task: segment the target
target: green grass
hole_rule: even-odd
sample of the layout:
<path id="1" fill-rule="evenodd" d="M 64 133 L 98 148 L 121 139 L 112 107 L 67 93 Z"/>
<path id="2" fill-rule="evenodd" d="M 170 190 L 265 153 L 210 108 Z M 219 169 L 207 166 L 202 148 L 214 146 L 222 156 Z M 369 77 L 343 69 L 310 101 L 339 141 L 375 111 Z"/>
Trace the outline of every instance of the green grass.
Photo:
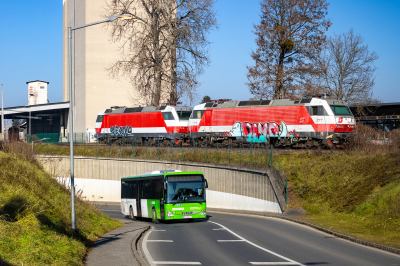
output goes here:
<path id="1" fill-rule="evenodd" d="M 93 242 L 101 235 L 122 225 L 117 221 L 112 219 L 98 211 L 91 203 L 77 199 L 75 205 L 77 225 L 77 231 L 71 230 L 71 216 L 70 191 L 48 175 L 34 160 L 20 154 L 0 152 L 0 265 L 84 265 L 83 260 Z"/>
<path id="2" fill-rule="evenodd" d="M 311 153 L 304 152 L 299 154 L 280 155 L 281 166 L 288 176 L 290 192 L 290 203 L 292 207 L 302 207 L 310 213 L 305 216 L 298 218 L 335 231 L 373 242 L 394 247 L 400 249 L 400 163 L 398 154 L 372 153 L 338 152 L 329 154 Z"/>

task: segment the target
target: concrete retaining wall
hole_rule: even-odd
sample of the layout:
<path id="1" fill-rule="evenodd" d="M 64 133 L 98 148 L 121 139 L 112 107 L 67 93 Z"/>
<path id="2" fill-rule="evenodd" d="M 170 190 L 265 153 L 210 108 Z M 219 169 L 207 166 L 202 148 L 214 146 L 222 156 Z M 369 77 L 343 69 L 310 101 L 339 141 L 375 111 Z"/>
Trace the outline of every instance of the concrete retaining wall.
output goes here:
<path id="1" fill-rule="evenodd" d="M 209 187 L 206 194 L 207 200 L 207 206 L 211 208 L 218 208 L 243 210 L 282 213 L 282 207 L 279 202 L 274 186 L 269 177 L 267 172 L 237 167 L 196 163 L 183 163 L 163 161 L 159 161 L 127 159 L 121 159 L 86 157 L 75 157 L 74 165 L 76 191 L 81 190 L 83 196 L 90 200 L 120 202 L 120 177 L 141 175 L 148 171 L 161 170 L 201 171 L 208 181 Z M 69 184 L 69 176 L 70 162 L 69 157 L 59 157 L 37 156 L 43 166 L 53 177 L 57 177 L 59 181 L 65 184 Z"/>

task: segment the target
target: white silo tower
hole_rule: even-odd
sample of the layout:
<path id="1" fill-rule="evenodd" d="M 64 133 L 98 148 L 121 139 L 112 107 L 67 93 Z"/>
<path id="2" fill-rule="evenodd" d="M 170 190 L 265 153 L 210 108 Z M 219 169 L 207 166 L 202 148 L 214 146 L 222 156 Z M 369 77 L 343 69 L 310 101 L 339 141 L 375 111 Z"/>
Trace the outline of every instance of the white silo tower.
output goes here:
<path id="1" fill-rule="evenodd" d="M 34 81 L 26 82 L 28 85 L 28 105 L 46 104 L 48 102 L 47 95 L 47 86 L 50 82 L 41 81 L 38 80 Z"/>

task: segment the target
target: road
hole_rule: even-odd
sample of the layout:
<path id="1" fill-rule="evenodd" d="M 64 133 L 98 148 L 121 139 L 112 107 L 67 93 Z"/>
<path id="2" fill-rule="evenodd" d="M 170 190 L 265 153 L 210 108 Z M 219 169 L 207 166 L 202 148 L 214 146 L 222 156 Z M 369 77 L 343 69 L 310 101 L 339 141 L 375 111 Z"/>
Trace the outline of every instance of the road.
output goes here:
<path id="1" fill-rule="evenodd" d="M 191 223 L 186 221 L 180 222 L 154 224 L 147 220 L 141 221 L 151 224 L 155 229 L 145 235 L 142 247 L 147 256 L 151 258 L 151 265 L 157 265 L 161 264 L 168 265 L 332 265 L 343 266 L 347 265 L 366 266 L 400 265 L 400 256 L 372 248 L 356 244 L 330 235 L 308 227 L 280 219 L 247 215 L 242 215 L 208 212 L 208 220 L 197 220 Z M 121 212 L 119 206 L 109 205 L 101 210 L 112 218 L 127 219 Z"/>

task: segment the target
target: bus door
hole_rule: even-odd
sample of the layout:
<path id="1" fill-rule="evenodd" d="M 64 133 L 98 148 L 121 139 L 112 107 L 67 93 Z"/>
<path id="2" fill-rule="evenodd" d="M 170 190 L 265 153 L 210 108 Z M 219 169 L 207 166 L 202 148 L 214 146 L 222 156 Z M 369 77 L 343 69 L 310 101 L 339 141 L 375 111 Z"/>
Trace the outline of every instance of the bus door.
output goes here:
<path id="1" fill-rule="evenodd" d="M 142 190 L 141 185 L 142 187 L 142 182 L 139 181 L 137 186 L 136 201 L 137 215 L 138 217 L 142 217 L 141 206 L 141 194 Z"/>

